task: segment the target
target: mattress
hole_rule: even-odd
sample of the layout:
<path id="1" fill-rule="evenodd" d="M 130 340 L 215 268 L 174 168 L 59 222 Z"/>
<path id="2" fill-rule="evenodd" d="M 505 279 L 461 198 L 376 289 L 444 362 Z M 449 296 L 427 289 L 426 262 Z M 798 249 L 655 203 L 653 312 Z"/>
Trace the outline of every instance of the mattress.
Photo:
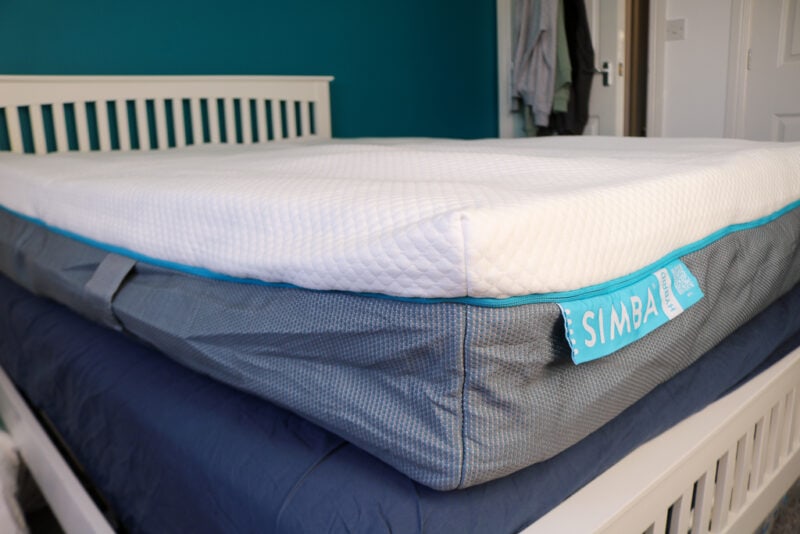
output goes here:
<path id="1" fill-rule="evenodd" d="M 441 492 L 425 487 L 342 439 L 279 407 L 193 372 L 124 335 L 85 320 L 56 303 L 33 295 L 0 276 L 0 363 L 35 407 L 47 416 L 100 494 L 108 501 L 117 523 L 130 532 L 443 532 L 517 532 L 620 459 L 626 452 L 707 404 L 800 344 L 800 288 L 793 289 L 684 371 L 659 386 L 606 425 L 557 456 L 500 479 L 463 490 Z"/>
<path id="2" fill-rule="evenodd" d="M 158 262 L 239 278 L 291 284 L 303 288 L 433 298 L 483 297 L 495 299 L 579 289 L 627 276 L 732 225 L 747 224 L 772 214 L 800 198 L 798 145 L 729 140 L 598 138 L 567 137 L 558 139 L 457 141 L 449 140 L 300 143 L 247 147 L 207 147 L 157 153 L 26 156 L 4 155 L 1 183 L 3 207 L 91 241 L 123 249 Z"/>
<path id="3" fill-rule="evenodd" d="M 556 455 L 601 427 L 658 385 L 683 370 L 800 280 L 800 146 L 725 140 L 561 139 L 481 142 L 429 141 L 336 142 L 314 145 L 175 151 L 160 154 L 13 156 L 0 160 L 0 270 L 23 286 L 62 302 L 103 324 L 132 334 L 189 367 L 275 402 L 332 431 L 426 485 L 438 489 L 464 488 L 503 476 Z"/>

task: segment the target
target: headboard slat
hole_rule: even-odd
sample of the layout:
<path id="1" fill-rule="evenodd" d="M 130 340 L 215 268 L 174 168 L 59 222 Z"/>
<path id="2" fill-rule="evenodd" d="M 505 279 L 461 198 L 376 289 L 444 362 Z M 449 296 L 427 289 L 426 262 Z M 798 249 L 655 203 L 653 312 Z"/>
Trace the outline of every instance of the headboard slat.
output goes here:
<path id="1" fill-rule="evenodd" d="M 186 126 L 184 114 L 184 100 L 181 98 L 177 98 L 173 100 L 172 110 L 173 120 L 173 129 L 175 137 L 175 146 L 179 148 L 186 146 Z"/>
<path id="2" fill-rule="evenodd" d="M 24 151 L 21 127 L 19 117 L 19 109 L 16 105 L 5 107 L 6 115 L 6 122 L 8 130 L 9 140 L 11 151 L 16 153 L 20 153 Z"/>
<path id="3" fill-rule="evenodd" d="M 259 141 L 264 142 L 268 140 L 267 117 L 265 100 L 259 97 L 256 101 L 255 113 L 256 111 L 256 128 Z"/>
<path id="4" fill-rule="evenodd" d="M 64 106 L 60 103 L 56 103 L 52 105 L 52 114 L 54 133 L 57 152 L 65 152 L 69 150 L 68 141 L 67 125 L 65 117 Z"/>
<path id="5" fill-rule="evenodd" d="M 157 141 L 157 147 L 160 149 L 164 149 L 169 147 L 168 131 L 166 115 L 166 100 L 162 99 L 157 99 L 153 102 L 154 106 L 155 121 Z"/>
<path id="6" fill-rule="evenodd" d="M 271 115 L 272 129 L 273 135 L 275 140 L 283 139 L 282 126 L 281 116 L 282 110 L 281 102 L 277 100 L 270 100 Z"/>
<path id="7" fill-rule="evenodd" d="M 240 104 L 241 106 L 241 117 L 242 137 L 242 141 L 247 144 L 254 143 L 256 139 L 253 139 L 252 126 L 252 114 L 251 98 L 246 98 L 241 100 Z"/>
<path id="8" fill-rule="evenodd" d="M 32 105 L 30 108 L 30 121 L 34 148 L 34 152 L 38 154 L 43 154 L 47 152 L 47 148 L 44 125 L 44 119 L 41 105 Z"/>
<path id="9" fill-rule="evenodd" d="M 133 102 L 135 113 L 136 130 L 137 134 L 136 136 L 139 150 L 148 150 L 151 148 L 149 123 L 147 117 L 147 102 L 143 99 L 135 99 Z"/>
<path id="10" fill-rule="evenodd" d="M 95 105 L 97 122 L 97 132 L 100 151 L 107 151 L 111 150 L 111 133 L 107 109 L 107 101 L 97 101 Z"/>
<path id="11" fill-rule="evenodd" d="M 210 138 L 210 142 L 214 144 L 218 144 L 221 142 L 219 118 L 219 103 L 217 98 L 207 98 L 207 110 L 209 122 Z"/>
<path id="12" fill-rule="evenodd" d="M 286 76 L 0 76 L 0 107 L 5 111 L 10 148 L 14 152 L 32 151 L 42 153 L 54 148 L 58 153 L 71 150 L 90 151 L 167 149 L 172 145 L 180 147 L 190 144 L 219 143 L 223 135 L 227 143 L 260 143 L 296 137 L 330 138 L 329 77 Z M 51 144 L 49 114 L 41 106 L 51 106 L 55 148 Z M 314 118 L 310 117 L 310 103 L 314 103 Z M 77 133 L 77 147 L 74 142 L 73 132 Z M 30 129 L 25 119 L 30 116 Z M 210 138 L 205 140 L 206 127 Z M 129 114 L 129 102 L 133 103 Z"/>
<path id="13" fill-rule="evenodd" d="M 237 143 L 235 123 L 235 103 L 233 98 L 228 97 L 224 99 L 224 118 L 225 124 L 226 142 L 229 144 Z"/>
<path id="14" fill-rule="evenodd" d="M 131 141 L 127 102 L 124 100 L 114 101 L 114 105 L 117 122 L 117 131 L 120 151 L 129 151 L 132 147 Z"/>
<path id="15" fill-rule="evenodd" d="M 200 100 L 199 98 L 190 98 L 190 108 L 191 118 L 190 116 L 192 130 L 193 142 L 194 145 L 199 145 L 203 143 L 203 135 L 202 112 Z"/>
<path id="16" fill-rule="evenodd" d="M 311 135 L 311 121 L 310 102 L 302 102 L 300 107 L 301 111 L 302 123 L 302 133 L 305 137 Z"/>
<path id="17" fill-rule="evenodd" d="M 296 124 L 297 126 L 296 108 L 295 103 L 292 99 L 286 102 L 286 121 L 288 138 L 293 139 L 297 137 L 297 131 Z"/>
<path id="18" fill-rule="evenodd" d="M 78 149 L 82 152 L 88 152 L 91 148 L 90 144 L 88 116 L 86 104 L 85 102 L 75 103 L 73 108 L 74 110 L 75 122 L 78 140 Z"/>

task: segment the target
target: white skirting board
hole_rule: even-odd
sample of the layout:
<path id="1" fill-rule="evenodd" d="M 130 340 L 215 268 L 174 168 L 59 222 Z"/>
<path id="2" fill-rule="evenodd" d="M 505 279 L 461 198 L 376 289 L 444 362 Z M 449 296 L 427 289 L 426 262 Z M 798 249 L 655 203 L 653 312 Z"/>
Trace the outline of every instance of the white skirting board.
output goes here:
<path id="1" fill-rule="evenodd" d="M 113 533 L 113 530 L 53 444 L 36 418 L 5 372 L 0 368 L 0 415 L 21 454 L 22 458 L 36 481 L 49 505 L 65 532 L 79 534 L 92 533 L 96 534 Z"/>
<path id="2" fill-rule="evenodd" d="M 529 534 L 560 532 L 660 533 L 753 532 L 800 475 L 800 347 L 789 355 L 741 387 L 657 437 L 641 446 L 523 532 Z"/>

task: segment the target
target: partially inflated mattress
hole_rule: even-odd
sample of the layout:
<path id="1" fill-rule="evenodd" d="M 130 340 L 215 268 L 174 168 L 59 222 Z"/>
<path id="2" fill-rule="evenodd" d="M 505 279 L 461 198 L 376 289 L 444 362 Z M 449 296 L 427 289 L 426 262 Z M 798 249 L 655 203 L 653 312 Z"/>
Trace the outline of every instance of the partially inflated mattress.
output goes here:
<path id="1" fill-rule="evenodd" d="M 547 459 L 596 430 L 663 381 L 680 372 L 800 280 L 800 146 L 717 140 L 580 139 L 501 141 L 409 141 L 352 142 L 248 148 L 189 149 L 156 154 L 4 156 L 0 163 L 1 270 L 23 286 L 58 300 L 111 327 L 130 332 L 188 366 L 285 406 L 350 440 L 424 484 L 441 489 L 471 486 Z"/>

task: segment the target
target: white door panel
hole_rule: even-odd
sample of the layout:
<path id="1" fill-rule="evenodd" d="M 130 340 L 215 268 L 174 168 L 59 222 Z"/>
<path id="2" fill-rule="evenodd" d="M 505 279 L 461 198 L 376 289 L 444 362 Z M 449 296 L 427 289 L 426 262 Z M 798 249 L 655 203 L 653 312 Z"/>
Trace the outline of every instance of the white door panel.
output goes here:
<path id="1" fill-rule="evenodd" d="M 752 2 L 750 45 L 745 100 L 743 137 L 750 139 L 780 141 L 800 141 L 800 0 L 758 0 Z"/>
<path id="2" fill-rule="evenodd" d="M 585 0 L 586 7 L 595 54 L 596 69 L 600 69 L 604 62 L 608 62 L 611 86 L 603 86 L 603 75 L 597 74 L 593 81 L 589 110 L 589 119 L 584 131 L 584 135 L 624 135 L 624 85 L 619 78 L 619 65 L 624 62 L 625 52 L 625 0 Z M 498 77 L 499 133 L 500 137 L 518 137 L 523 135 L 522 120 L 520 114 L 511 112 L 510 68 L 511 62 L 513 0 L 497 0 L 498 63 L 499 73 Z"/>
<path id="3" fill-rule="evenodd" d="M 584 132 L 585 135 L 604 135 L 621 136 L 624 132 L 624 84 L 619 75 L 621 64 L 624 69 L 625 47 L 625 0 L 585 0 L 595 54 L 595 68 L 600 71 L 607 64 L 609 86 L 603 84 L 604 75 L 596 74 L 593 81 L 589 110 L 589 121 Z"/>

